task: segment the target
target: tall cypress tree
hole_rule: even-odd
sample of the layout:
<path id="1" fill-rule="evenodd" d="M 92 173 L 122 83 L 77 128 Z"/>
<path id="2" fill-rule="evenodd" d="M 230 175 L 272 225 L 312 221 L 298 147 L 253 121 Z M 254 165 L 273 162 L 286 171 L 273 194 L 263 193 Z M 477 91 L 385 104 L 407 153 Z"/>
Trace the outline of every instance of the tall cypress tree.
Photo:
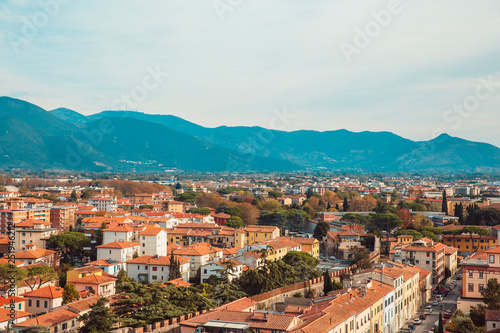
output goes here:
<path id="1" fill-rule="evenodd" d="M 442 201 L 442 212 L 444 212 L 447 216 L 448 214 L 448 206 L 446 192 L 447 191 L 443 190 Z"/>
<path id="2" fill-rule="evenodd" d="M 169 277 L 169 280 L 173 280 L 177 279 L 181 277 L 180 268 L 180 262 L 178 258 L 174 256 L 173 252 L 172 250 L 170 257 Z"/>
<path id="3" fill-rule="evenodd" d="M 440 311 L 439 316 L 439 320 L 438 324 L 437 333 L 444 333 L 443 320 L 442 314 Z"/>
<path id="4" fill-rule="evenodd" d="M 324 295 L 326 296 L 328 292 L 332 291 L 333 289 L 333 282 L 331 277 L 327 270 L 325 270 L 324 277 Z"/>
<path id="5" fill-rule="evenodd" d="M 347 197 L 344 197 L 343 206 L 343 208 L 344 212 L 348 211 L 349 207 L 349 205 Z"/>

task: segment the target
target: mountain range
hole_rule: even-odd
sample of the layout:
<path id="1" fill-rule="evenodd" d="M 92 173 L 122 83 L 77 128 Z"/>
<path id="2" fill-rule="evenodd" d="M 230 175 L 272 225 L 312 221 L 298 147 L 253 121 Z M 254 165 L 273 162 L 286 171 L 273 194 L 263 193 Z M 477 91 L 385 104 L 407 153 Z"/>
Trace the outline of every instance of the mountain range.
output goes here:
<path id="1" fill-rule="evenodd" d="M 28 102 L 8 97 L 0 97 L 0 169 L 116 171 L 160 171 L 170 169 L 189 171 L 275 171 L 320 170 L 360 172 L 500 172 L 500 149 L 490 144 L 469 141 L 443 134 L 433 140 L 416 142 L 389 132 L 352 132 L 344 129 L 324 132 L 305 130 L 288 132 L 246 126 L 207 128 L 172 115 L 152 115 L 140 112 L 126 111 L 105 111 L 88 116 L 64 108 L 48 111 Z"/>

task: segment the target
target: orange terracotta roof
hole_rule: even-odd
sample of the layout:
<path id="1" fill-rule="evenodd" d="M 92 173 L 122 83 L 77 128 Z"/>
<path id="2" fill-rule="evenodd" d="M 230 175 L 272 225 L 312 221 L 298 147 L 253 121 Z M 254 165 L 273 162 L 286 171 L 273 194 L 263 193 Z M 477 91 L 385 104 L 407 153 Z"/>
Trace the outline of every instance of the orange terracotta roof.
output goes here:
<path id="1" fill-rule="evenodd" d="M 15 254 L 15 258 L 20 259 L 36 259 L 45 257 L 56 253 L 55 251 L 42 249 L 36 249 L 34 250 L 29 249 L 22 251 Z"/>
<path id="2" fill-rule="evenodd" d="M 91 284 L 98 285 L 110 283 L 118 280 L 118 279 L 114 277 L 104 276 L 93 274 L 91 274 L 86 276 L 68 281 L 74 284 L 82 283 L 83 284 Z"/>
<path id="3" fill-rule="evenodd" d="M 163 231 L 165 230 L 161 228 L 147 228 L 145 229 L 138 234 L 141 236 L 156 236 Z"/>
<path id="4" fill-rule="evenodd" d="M 50 299 L 54 299 L 62 297 L 63 291 L 63 289 L 59 287 L 51 286 L 47 286 L 39 289 L 36 289 L 23 294 L 20 296 L 29 297 L 46 298 Z"/>
<path id="5" fill-rule="evenodd" d="M 78 314 L 66 309 L 61 309 L 42 315 L 36 317 L 28 320 L 15 324 L 15 327 L 26 327 L 42 325 L 41 326 L 49 327 L 69 320 L 75 318 L 79 316 Z"/>
<path id="6" fill-rule="evenodd" d="M 8 309 L 0 308 L 0 323 L 3 323 L 12 320 L 10 309 Z M 25 311 L 21 311 L 17 310 L 19 311 L 15 311 L 15 317 L 16 319 L 30 316 L 32 314 L 30 313 Z"/>
<path id="7" fill-rule="evenodd" d="M 172 284 L 177 287 L 183 286 L 184 287 L 190 287 L 191 285 L 191 284 L 185 281 L 181 278 L 179 278 L 177 279 L 171 280 L 164 283 L 164 285 Z"/>
<path id="8" fill-rule="evenodd" d="M 139 243 L 128 241 L 115 241 L 109 243 L 97 246 L 96 248 L 110 248 L 121 249 L 133 247 L 142 245 Z"/>
<path id="9" fill-rule="evenodd" d="M 142 264 L 153 265 L 166 266 L 170 266 L 170 256 L 160 256 L 155 258 L 154 256 L 141 256 L 127 261 L 126 263 L 129 264 Z M 190 262 L 190 260 L 191 259 L 178 256 L 174 256 L 179 260 L 180 264 L 184 264 Z"/>

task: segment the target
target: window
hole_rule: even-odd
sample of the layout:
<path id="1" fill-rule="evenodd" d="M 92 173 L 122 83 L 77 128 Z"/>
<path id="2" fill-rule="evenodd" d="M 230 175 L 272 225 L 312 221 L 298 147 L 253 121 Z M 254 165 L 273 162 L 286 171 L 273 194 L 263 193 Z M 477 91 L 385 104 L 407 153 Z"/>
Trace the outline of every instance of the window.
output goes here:
<path id="1" fill-rule="evenodd" d="M 28 306 L 31 307 L 32 305 L 32 300 L 30 300 L 32 299 L 28 300 Z"/>
<path id="2" fill-rule="evenodd" d="M 430 252 L 428 252 L 426 253 L 427 257 L 430 257 Z"/>
<path id="3" fill-rule="evenodd" d="M 428 266 L 430 265 L 430 261 L 428 259 L 426 262 L 427 267 Z"/>
<path id="4" fill-rule="evenodd" d="M 483 278 L 483 271 L 480 271 L 479 274 L 479 278 Z"/>
<path id="5" fill-rule="evenodd" d="M 204 269 L 204 274 L 207 274 L 207 269 Z"/>
<path id="6" fill-rule="evenodd" d="M 153 280 L 157 280 L 157 276 L 155 275 L 153 275 L 152 278 Z"/>
<path id="7" fill-rule="evenodd" d="M 494 255 L 490 255 L 489 258 L 489 263 L 494 263 L 495 262 L 494 257 Z"/>
<path id="8" fill-rule="evenodd" d="M 470 283 L 468 285 L 468 290 L 469 292 L 473 292 L 474 290 L 474 284 Z"/>
<path id="9" fill-rule="evenodd" d="M 75 321 L 73 319 L 72 323 L 72 327 L 75 327 Z"/>
<path id="10" fill-rule="evenodd" d="M 145 266 L 146 271 L 148 268 L 148 266 Z"/>
<path id="11" fill-rule="evenodd" d="M 48 301 L 44 301 L 44 308 L 47 308 L 48 306 Z"/>
<path id="12" fill-rule="evenodd" d="M 152 267 L 152 271 L 157 271 L 157 267 Z"/>
<path id="13" fill-rule="evenodd" d="M 142 243 L 142 247 L 145 247 L 145 243 Z"/>
<path id="14" fill-rule="evenodd" d="M 36 303 L 36 307 L 40 307 L 40 300 L 37 300 Z"/>
<path id="15" fill-rule="evenodd" d="M 112 250 L 109 250 L 109 254 L 111 254 Z"/>
<path id="16" fill-rule="evenodd" d="M 469 278 L 473 278 L 473 272 L 471 271 L 469 271 Z"/>
<path id="17" fill-rule="evenodd" d="M 62 330 L 66 330 L 67 328 L 67 323 L 63 323 L 62 326 Z"/>
<path id="18" fill-rule="evenodd" d="M 484 288 L 484 285 L 480 284 L 479 283 L 478 290 L 480 292 L 482 292 Z"/>

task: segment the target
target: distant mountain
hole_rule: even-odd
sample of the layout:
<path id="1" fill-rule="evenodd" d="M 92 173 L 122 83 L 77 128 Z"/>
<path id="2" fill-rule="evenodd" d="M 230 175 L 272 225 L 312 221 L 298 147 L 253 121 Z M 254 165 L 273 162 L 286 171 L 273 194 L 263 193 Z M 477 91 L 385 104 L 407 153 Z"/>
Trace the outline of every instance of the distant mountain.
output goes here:
<path id="1" fill-rule="evenodd" d="M 82 119 L 68 110 L 57 112 L 48 112 L 30 103 L 7 97 L 0 97 L 0 168 L 5 169 L 16 168 L 38 170 L 44 169 L 134 171 L 161 170 L 176 168 L 188 171 L 252 170 L 269 171 L 294 170 L 294 165 L 287 161 L 257 157 L 250 159 L 238 152 L 225 149 L 160 124 L 146 122 L 131 118 L 101 118 L 83 123 L 78 127 L 71 123 L 76 119 Z M 57 116 L 64 117 L 67 121 L 60 120 Z"/>
<path id="2" fill-rule="evenodd" d="M 263 157 L 269 157 L 292 162 L 301 169 L 319 169 L 374 172 L 500 172 L 500 149 L 490 144 L 467 141 L 444 134 L 432 140 L 421 142 L 416 142 L 388 132 L 351 132 L 344 129 L 340 130 L 322 132 L 305 130 L 289 132 L 265 129 L 260 127 L 226 127 L 206 128 L 171 115 L 150 115 L 139 112 L 121 111 L 106 111 L 90 116 L 94 119 L 102 117 L 124 117 L 162 124 L 227 149 L 235 150 Z"/>
<path id="3" fill-rule="evenodd" d="M 207 128 L 171 115 L 151 115 L 139 112 L 123 111 L 106 111 L 86 117 L 70 109 L 58 109 L 48 112 L 28 102 L 0 96 L 0 168 L 91 170 L 133 171 L 162 170 L 174 168 L 190 171 L 266 171 L 321 170 L 371 172 L 500 172 L 500 149 L 490 144 L 473 142 L 445 135 L 423 142 L 414 142 L 389 132 L 351 132 L 343 129 L 323 132 L 305 130 L 289 132 L 265 129 L 260 127 L 226 127 Z"/>
<path id="4" fill-rule="evenodd" d="M 75 111 L 69 109 L 63 108 L 60 108 L 49 111 L 49 113 L 66 122 L 70 123 L 74 125 L 80 125 L 85 123 L 89 121 L 89 119 L 85 116 Z"/>

